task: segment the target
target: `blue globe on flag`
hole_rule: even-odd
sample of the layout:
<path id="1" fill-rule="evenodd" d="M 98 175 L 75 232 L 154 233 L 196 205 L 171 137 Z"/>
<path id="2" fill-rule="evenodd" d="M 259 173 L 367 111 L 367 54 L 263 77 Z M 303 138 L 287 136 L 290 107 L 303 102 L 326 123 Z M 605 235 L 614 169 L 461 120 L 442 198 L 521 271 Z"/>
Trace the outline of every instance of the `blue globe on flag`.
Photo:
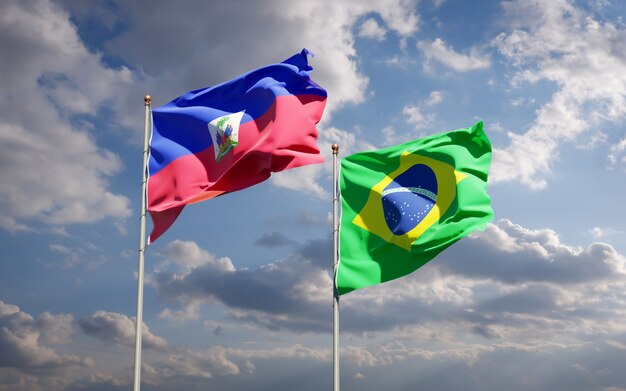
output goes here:
<path id="1" fill-rule="evenodd" d="M 426 216 L 432 209 L 433 205 L 436 203 L 438 186 L 435 173 L 431 168 L 424 164 L 415 164 L 399 175 L 383 190 L 382 197 L 382 204 L 384 213 L 384 217 L 387 225 L 394 235 L 403 235 L 415 228 Z"/>

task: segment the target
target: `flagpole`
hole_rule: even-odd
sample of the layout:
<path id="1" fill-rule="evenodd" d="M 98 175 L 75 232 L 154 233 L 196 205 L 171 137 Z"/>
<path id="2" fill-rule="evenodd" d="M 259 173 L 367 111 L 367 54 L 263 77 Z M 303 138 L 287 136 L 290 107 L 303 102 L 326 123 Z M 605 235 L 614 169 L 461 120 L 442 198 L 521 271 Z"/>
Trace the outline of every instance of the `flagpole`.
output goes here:
<path id="1" fill-rule="evenodd" d="M 339 370 L 339 295 L 337 290 L 336 281 L 338 262 L 338 200 L 337 177 L 337 156 L 339 149 L 339 144 L 332 144 L 333 162 L 333 366 L 333 377 L 334 391 L 340 391 Z"/>
<path id="2" fill-rule="evenodd" d="M 142 319 L 143 307 L 144 273 L 145 240 L 146 224 L 146 198 L 147 176 L 147 168 L 150 126 L 151 100 L 151 96 L 147 95 L 144 97 L 145 107 L 145 117 L 144 138 L 142 175 L 141 194 L 140 231 L 140 238 L 138 264 L 137 306 L 135 347 L 134 366 L 134 391 L 140 391 L 141 373 L 142 328 L 143 321 Z"/>

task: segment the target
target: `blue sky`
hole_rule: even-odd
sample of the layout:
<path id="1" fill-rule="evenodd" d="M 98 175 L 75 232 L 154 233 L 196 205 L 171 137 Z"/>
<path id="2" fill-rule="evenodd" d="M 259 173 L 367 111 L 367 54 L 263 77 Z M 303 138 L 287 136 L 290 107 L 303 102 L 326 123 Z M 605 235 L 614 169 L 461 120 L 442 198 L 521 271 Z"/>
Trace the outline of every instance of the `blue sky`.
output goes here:
<path id="1" fill-rule="evenodd" d="M 341 380 L 343 389 L 532 390 L 626 390 L 622 363 L 626 361 L 626 213 L 621 206 L 626 189 L 626 45 L 625 5 L 618 1 L 459 1 L 447 0 L 321 1 L 146 1 L 10 0 L 0 3 L 0 237 L 0 390 L 129 390 L 132 380 L 144 95 L 150 94 L 156 107 L 185 92 L 225 81 L 251 69 L 281 61 L 305 47 L 314 53 L 312 78 L 328 90 L 329 99 L 317 140 L 327 162 L 279 173 L 258 186 L 186 208 L 176 224 L 146 252 L 145 324 L 143 390 L 316 390 L 332 388 L 331 225 L 331 143 L 340 143 L 340 156 L 467 126 L 482 118 L 494 148 L 489 187 L 496 218 L 484 231 L 470 235 L 410 276 L 343 296 L 341 311 Z"/>

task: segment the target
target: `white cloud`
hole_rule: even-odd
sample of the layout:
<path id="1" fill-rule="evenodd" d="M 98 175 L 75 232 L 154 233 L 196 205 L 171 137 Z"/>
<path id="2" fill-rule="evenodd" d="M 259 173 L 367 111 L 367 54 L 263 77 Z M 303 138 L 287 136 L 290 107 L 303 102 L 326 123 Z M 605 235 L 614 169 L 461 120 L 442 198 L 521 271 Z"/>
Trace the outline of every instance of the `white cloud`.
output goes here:
<path id="1" fill-rule="evenodd" d="M 85 334 L 98 338 L 106 342 L 112 342 L 118 345 L 130 348 L 134 348 L 135 344 L 135 321 L 122 314 L 99 310 L 93 313 L 91 317 L 84 319 L 80 319 L 78 323 Z M 160 351 L 166 351 L 170 348 L 166 340 L 152 333 L 144 322 L 142 334 L 142 348 Z"/>
<path id="2" fill-rule="evenodd" d="M 33 372 L 39 375 L 57 375 L 73 367 L 93 367 L 93 360 L 88 357 L 80 357 L 76 355 L 59 353 L 44 344 L 62 344 L 68 342 L 74 331 L 72 322 L 74 318 L 70 315 L 53 315 L 46 312 L 36 319 L 30 315 L 21 311 L 17 306 L 4 303 L 0 300 L 0 368 L 13 368 L 19 371 Z"/>
<path id="3" fill-rule="evenodd" d="M 610 148 L 608 157 L 610 166 L 612 167 L 621 166 L 626 168 L 626 136 L 617 143 L 611 146 Z"/>
<path id="4" fill-rule="evenodd" d="M 75 331 L 74 328 L 74 319 L 72 315 L 67 314 L 55 315 L 48 312 L 44 312 L 36 319 L 36 326 L 41 330 L 42 330 L 40 335 L 42 343 L 57 344 L 62 344 L 70 342 L 71 338 Z"/>
<path id="5" fill-rule="evenodd" d="M 455 331 L 459 327 L 474 327 L 476 335 L 491 338 L 507 335 L 521 335 L 530 328 L 536 328 L 537 317 L 551 325 L 543 328 L 554 330 L 565 322 L 577 322 L 582 315 L 567 312 L 568 306 L 574 305 L 582 311 L 593 306 L 600 300 L 610 300 L 611 290 L 598 290 L 599 286 L 620 286 L 625 271 L 626 259 L 608 244 L 594 243 L 585 247 L 572 246 L 562 243 L 557 233 L 549 229 L 528 229 L 504 219 L 489 225 L 485 232 L 473 234 L 452 247 L 415 273 L 391 282 L 350 293 L 343 308 L 346 315 L 345 331 L 357 335 L 374 331 L 402 330 L 414 324 L 416 312 L 422 322 L 431 322 L 436 329 L 441 324 L 449 324 Z M 226 307 L 229 315 L 239 323 L 260 326 L 271 330 L 282 329 L 316 332 L 327 329 L 323 319 L 329 320 L 330 314 L 324 310 L 326 296 L 332 287 L 327 268 L 323 264 L 331 241 L 322 243 L 308 243 L 282 259 L 253 270 L 240 269 L 224 270 L 211 263 L 191 269 L 181 264 L 172 270 L 161 270 L 151 276 L 160 297 L 183 308 L 191 308 L 196 314 L 199 305 L 220 303 Z M 178 259 L 194 258 L 194 250 L 176 252 Z M 480 320 L 488 313 L 494 317 L 494 321 Z M 505 330 L 499 325 L 497 318 L 506 323 Z M 518 318 L 519 326 L 511 324 L 514 318 Z M 236 298 L 232 292 L 233 288 L 240 293 Z M 507 300 L 511 308 L 501 307 Z M 247 286 L 243 293 L 237 286 Z M 612 330 L 616 325 L 605 325 Z M 594 322 L 597 328 L 605 327 Z"/>
<path id="6" fill-rule="evenodd" d="M 441 91 L 431 91 L 429 97 L 417 104 L 407 104 L 402 109 L 402 114 L 405 118 L 405 122 L 413 126 L 413 130 L 419 130 L 429 127 L 433 122 L 435 118 L 435 113 L 427 113 L 424 111 L 441 103 L 444 98 L 444 93 Z M 416 132 L 404 131 L 399 135 L 392 126 L 387 126 L 381 131 L 385 137 L 384 145 L 393 145 L 414 139 L 420 136 Z"/>
<path id="7" fill-rule="evenodd" d="M 407 123 L 415 125 L 419 125 L 425 123 L 427 118 L 421 111 L 419 107 L 412 105 L 405 105 L 402 110 L 402 112 L 406 117 Z"/>
<path id="8" fill-rule="evenodd" d="M 509 33 L 501 33 L 492 43 L 519 70 L 512 80 L 513 86 L 525 82 L 535 83 L 541 80 L 553 82 L 558 88 L 550 101 L 537 111 L 537 116 L 528 130 L 521 135 L 510 134 L 511 142 L 506 148 L 494 150 L 493 174 L 489 177 L 496 182 L 516 180 L 534 189 L 543 188 L 547 183 L 543 176 L 550 171 L 552 162 L 557 159 L 560 146 L 564 143 L 577 143 L 588 138 L 583 135 L 594 129 L 593 125 L 622 118 L 626 113 L 626 58 L 623 53 L 626 40 L 626 30 L 608 22 L 599 22 L 566 0 L 546 2 L 518 1 L 504 3 L 508 24 L 514 29 Z"/>
<path id="9" fill-rule="evenodd" d="M 187 320 L 192 320 L 199 319 L 199 310 L 202 303 L 200 300 L 196 301 L 191 300 L 186 303 L 182 310 L 172 310 L 168 308 L 162 310 L 159 314 L 159 318 L 164 319 L 169 319 L 174 321 Z"/>
<path id="10" fill-rule="evenodd" d="M 195 318 L 199 306 L 204 304 L 221 303 L 228 307 L 230 316 L 243 322 L 269 328 L 284 327 L 311 329 L 315 330 L 321 326 L 320 320 L 314 320 L 302 314 L 306 313 L 314 317 L 322 312 L 323 304 L 323 294 L 331 290 L 331 282 L 326 270 L 320 270 L 315 264 L 319 254 L 325 247 L 313 244 L 284 259 L 264 265 L 255 270 L 249 270 L 244 268 L 236 269 L 230 264 L 215 262 L 216 258 L 193 242 L 174 241 L 166 246 L 166 250 L 159 255 L 164 259 L 148 277 L 162 298 L 183 308 L 181 311 L 169 310 L 162 312 L 163 317 L 173 318 L 177 315 L 179 320 Z M 188 258 L 194 265 L 190 268 Z M 297 305 L 306 302 L 308 306 Z"/>
<path id="11" fill-rule="evenodd" d="M 217 258 L 212 254 L 198 246 L 196 242 L 190 241 L 175 240 L 167 244 L 157 255 L 164 259 L 154 267 L 154 271 L 158 272 L 170 266 L 175 265 L 184 273 L 188 273 L 195 268 L 204 266 L 212 268 L 219 272 L 231 272 L 236 270 L 229 257 Z"/>
<path id="12" fill-rule="evenodd" d="M 53 243 L 48 245 L 51 253 L 61 254 L 62 259 L 58 261 L 51 260 L 48 265 L 51 266 L 58 266 L 68 268 L 74 267 L 79 265 L 83 265 L 92 268 L 99 266 L 104 263 L 105 257 L 100 249 L 92 243 L 84 243 L 79 246 L 74 246 L 70 247 L 60 244 Z"/>
<path id="13" fill-rule="evenodd" d="M 475 49 L 471 49 L 469 54 L 461 54 L 448 47 L 446 43 L 440 37 L 431 42 L 425 41 L 418 41 L 417 46 L 423 53 L 425 57 L 424 67 L 428 70 L 432 69 L 431 62 L 436 61 L 449 68 L 458 72 L 464 72 L 488 68 L 490 65 L 490 60 Z"/>
<path id="14" fill-rule="evenodd" d="M 445 95 L 443 91 L 432 91 L 429 95 L 429 97 L 425 104 L 428 106 L 432 106 L 437 105 L 444 101 L 444 97 Z"/>
<path id="15" fill-rule="evenodd" d="M 159 368 L 160 375 L 171 376 L 175 373 L 177 377 L 183 375 L 190 376 L 197 376 L 209 379 L 213 377 L 213 373 L 224 375 L 238 375 L 240 371 L 239 367 L 226 357 L 226 351 L 221 346 L 201 352 L 196 352 L 188 351 L 170 355 L 167 362 L 163 367 Z"/>
<path id="16" fill-rule="evenodd" d="M 323 165 L 311 165 L 282 172 L 272 175 L 271 180 L 272 183 L 277 186 L 288 189 L 295 190 L 315 196 L 321 199 L 326 199 L 331 196 L 326 190 L 324 186 L 321 185 L 319 180 L 327 173 Z"/>
<path id="17" fill-rule="evenodd" d="M 415 60 L 406 56 L 395 55 L 393 56 L 385 59 L 384 62 L 386 65 L 396 67 L 403 69 L 405 69 L 412 64 L 415 63 Z"/>
<path id="18" fill-rule="evenodd" d="M 6 316 L 14 314 L 20 312 L 19 307 L 17 306 L 6 303 L 0 301 L 0 316 Z"/>
<path id="19" fill-rule="evenodd" d="M 420 129 L 428 127 L 432 122 L 434 118 L 434 114 L 426 114 L 422 112 L 422 108 L 416 105 L 405 105 L 402 110 L 402 113 L 405 117 L 406 122 L 411 125 L 416 129 Z"/>
<path id="20" fill-rule="evenodd" d="M 614 292 L 624 290 L 624 257 L 609 245 L 597 243 L 584 247 L 567 245 L 552 229 L 529 229 L 504 219 L 454 245 L 415 273 L 397 280 L 353 292 L 344 297 L 342 309 L 342 332 L 349 336 L 342 349 L 348 373 L 362 373 L 369 379 L 372 369 L 384 366 L 387 371 L 399 366 L 432 365 L 434 370 L 454 362 L 465 376 L 475 372 L 475 366 L 498 367 L 501 355 L 510 355 L 509 361 L 521 362 L 536 355 L 558 359 L 565 350 L 578 358 L 605 345 L 593 341 L 609 338 L 617 348 L 625 343 L 622 336 L 626 331 L 618 309 L 623 307 L 623 298 Z M 297 332 L 301 340 L 307 340 L 317 333 L 330 333 L 331 320 L 329 306 L 331 284 L 326 263 L 330 245 L 329 241 L 306 244 L 284 258 L 252 270 L 234 267 L 231 261 L 225 262 L 192 242 L 171 242 L 159 255 L 163 261 L 151 276 L 160 298 L 186 307 L 218 303 L 224 307 L 238 333 L 248 326 L 255 327 L 255 336 L 259 335 L 259 326 L 272 335 L 287 338 L 290 332 Z M 254 372 L 257 366 L 287 361 L 328 363 L 331 348 L 319 349 L 287 342 L 287 346 L 263 348 L 230 348 L 215 346 L 209 349 L 169 348 L 155 353 L 144 373 L 147 382 L 169 389 L 197 378 L 210 379 L 214 383 L 243 381 L 245 374 Z M 117 315 L 114 321 L 99 329 L 116 330 L 111 324 L 128 326 L 103 339 L 125 346 L 130 344 L 130 319 Z M 218 335 L 221 321 L 203 322 Z M 0 312 L 15 313 L 15 307 L 0 304 Z"/>
<path id="21" fill-rule="evenodd" d="M 381 132 L 384 137 L 384 140 L 383 145 L 393 145 L 398 143 L 398 139 L 397 138 L 395 128 L 390 125 L 383 128 Z"/>
<path id="22" fill-rule="evenodd" d="M 10 217 L 6 216 L 2 216 L 0 219 L 0 226 L 6 230 L 12 233 L 23 232 L 37 232 L 27 225 L 18 222 L 14 219 Z"/>
<path id="23" fill-rule="evenodd" d="M 147 382 L 169 389 L 176 389 L 176 385 L 185 384 L 192 379 L 203 378 L 205 381 L 212 378 L 214 382 L 229 381 L 223 377 L 232 378 L 241 375 L 254 373 L 256 369 L 255 362 L 264 361 L 294 361 L 310 363 L 325 362 L 329 360 L 329 349 L 316 349 L 297 344 L 282 347 L 262 349 L 258 348 L 241 349 L 218 346 L 203 350 L 180 349 L 177 353 L 170 354 L 167 358 L 148 366 L 145 371 L 145 378 Z M 230 389 L 235 388 L 225 386 L 219 388 Z M 259 384 L 255 384 L 254 388 L 259 388 Z"/>
<path id="24" fill-rule="evenodd" d="M 606 236 L 620 235 L 625 233 L 624 231 L 618 230 L 612 227 L 593 227 L 593 228 L 589 230 L 593 238 L 598 239 L 608 237 Z"/>
<path id="25" fill-rule="evenodd" d="M 533 98 L 520 97 L 510 100 L 510 102 L 511 106 L 516 107 L 521 107 L 531 105 L 535 103 L 535 99 Z"/>
<path id="26" fill-rule="evenodd" d="M 109 375 L 98 372 L 94 372 L 75 381 L 68 388 L 64 387 L 64 390 L 70 389 L 73 390 L 107 390 L 111 391 L 116 390 L 120 391 L 132 388 L 132 383 L 123 381 Z"/>
<path id="27" fill-rule="evenodd" d="M 378 23 L 375 19 L 369 18 L 361 24 L 358 34 L 359 37 L 370 38 L 379 41 L 384 41 L 385 37 L 387 31 L 381 26 Z"/>
<path id="28" fill-rule="evenodd" d="M 496 279 L 513 284 L 539 282 L 567 285 L 593 283 L 598 280 L 619 280 L 625 273 L 626 259 L 611 246 L 603 243 L 594 243 L 586 247 L 576 247 L 562 243 L 557 233 L 549 229 L 528 229 L 503 218 L 495 224 L 490 224 L 484 233 L 474 233 L 475 240 L 464 243 L 465 252 L 470 253 L 475 245 L 479 248 L 481 242 L 488 243 L 490 247 L 480 250 L 483 261 L 474 263 L 471 256 L 464 262 L 455 263 L 454 269 L 467 276 Z M 450 250 L 454 256 L 459 247 L 457 245 Z M 494 255 L 500 252 L 506 253 L 506 257 Z"/>
<path id="29" fill-rule="evenodd" d="M 91 53 L 83 45 L 66 13 L 48 0 L 39 0 L 31 2 L 10 1 L 0 4 L 0 50 L 11 54 L 0 63 L 0 73 L 3 87 L 0 96 L 4 104 L 0 110 L 0 152 L 2 163 L 0 167 L 0 209 L 4 217 L 0 222 L 4 228 L 13 231 L 26 231 L 28 222 L 32 220 L 53 224 L 88 223 L 111 217 L 121 219 L 128 217 L 130 213 L 128 198 L 108 191 L 107 178 L 122 170 L 122 163 L 116 155 L 97 146 L 88 129 L 72 123 L 71 117 L 76 114 L 93 114 L 114 97 L 114 90 L 131 81 L 130 72 L 124 68 L 113 70 L 103 65 L 99 55 Z"/>

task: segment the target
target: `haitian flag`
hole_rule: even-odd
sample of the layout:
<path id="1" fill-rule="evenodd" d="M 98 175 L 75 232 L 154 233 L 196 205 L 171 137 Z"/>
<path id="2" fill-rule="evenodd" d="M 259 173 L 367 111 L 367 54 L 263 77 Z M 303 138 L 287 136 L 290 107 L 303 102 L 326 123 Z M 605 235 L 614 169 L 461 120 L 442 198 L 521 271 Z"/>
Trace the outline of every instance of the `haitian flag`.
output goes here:
<path id="1" fill-rule="evenodd" d="M 148 209 L 153 221 L 153 230 L 147 241 L 150 245 L 171 226 L 186 205 L 210 199 L 226 193 L 243 189 L 270 178 L 271 173 L 324 161 L 316 144 L 317 138 L 316 125 L 322 117 L 327 97 L 326 91 L 309 78 L 312 68 L 308 63 L 309 52 L 305 49 L 281 63 L 266 66 L 219 85 L 189 92 L 152 111 L 152 135 L 150 141 L 147 193 Z"/>
<path id="2" fill-rule="evenodd" d="M 428 137 L 384 149 L 358 153 L 342 159 L 340 181 L 342 206 L 339 236 L 339 260 L 336 277 L 337 294 L 342 294 L 361 288 L 377 284 L 407 275 L 425 264 L 449 246 L 476 229 L 482 229 L 494 217 L 486 187 L 491 157 L 491 145 L 483 130 L 482 120 L 471 127 Z"/>

